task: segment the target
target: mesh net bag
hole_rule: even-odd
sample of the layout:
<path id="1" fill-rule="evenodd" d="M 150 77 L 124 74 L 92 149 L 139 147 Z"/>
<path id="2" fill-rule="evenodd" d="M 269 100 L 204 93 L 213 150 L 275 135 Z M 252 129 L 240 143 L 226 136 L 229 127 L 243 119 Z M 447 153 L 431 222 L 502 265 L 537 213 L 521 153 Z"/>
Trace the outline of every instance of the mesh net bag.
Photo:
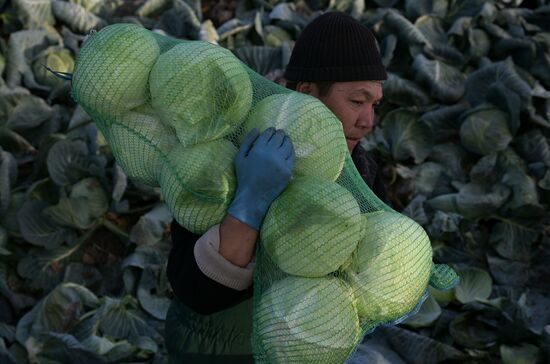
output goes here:
<path id="1" fill-rule="evenodd" d="M 131 24 L 114 24 L 90 35 L 81 48 L 72 77 L 72 96 L 93 118 L 108 142 L 117 161 L 132 180 L 160 187 L 168 207 L 177 221 L 188 230 L 200 234 L 222 220 L 235 192 L 236 184 L 233 162 L 243 136 L 255 126 L 261 131 L 271 126 L 285 130 L 297 151 L 293 178 L 285 190 L 272 204 L 264 220 L 257 245 L 254 282 L 252 346 L 257 363 L 343 363 L 352 353 L 364 335 L 382 324 L 396 324 L 415 312 L 426 298 L 428 283 L 441 290 L 457 285 L 457 274 L 446 265 L 433 264 L 430 241 L 422 227 L 408 217 L 394 211 L 377 198 L 359 175 L 348 151 L 340 121 L 317 99 L 285 89 L 255 73 L 224 48 L 204 42 L 176 40 Z"/>

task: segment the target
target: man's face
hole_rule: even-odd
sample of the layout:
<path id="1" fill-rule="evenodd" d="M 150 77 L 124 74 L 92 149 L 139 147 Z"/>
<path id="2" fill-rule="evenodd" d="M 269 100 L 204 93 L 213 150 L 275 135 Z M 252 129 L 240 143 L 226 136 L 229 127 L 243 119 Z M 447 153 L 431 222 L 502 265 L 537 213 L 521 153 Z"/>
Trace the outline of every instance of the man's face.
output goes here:
<path id="1" fill-rule="evenodd" d="M 375 117 L 374 108 L 382 100 L 382 83 L 379 81 L 355 81 L 351 82 L 338 82 L 333 84 L 327 95 L 319 96 L 319 91 L 314 83 L 303 83 L 310 86 L 309 94 L 318 98 L 338 117 L 342 124 L 348 147 L 350 154 L 360 140 L 368 133 L 372 131 L 375 123 Z"/>

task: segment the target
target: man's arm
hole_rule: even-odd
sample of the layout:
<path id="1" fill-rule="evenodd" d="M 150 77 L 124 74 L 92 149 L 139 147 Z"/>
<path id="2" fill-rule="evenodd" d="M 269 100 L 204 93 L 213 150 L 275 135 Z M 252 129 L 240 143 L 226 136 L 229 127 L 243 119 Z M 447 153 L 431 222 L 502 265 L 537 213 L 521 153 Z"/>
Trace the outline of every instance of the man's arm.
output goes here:
<path id="1" fill-rule="evenodd" d="M 199 313 L 208 314 L 227 308 L 245 299 L 251 295 L 252 270 L 254 265 L 252 261 L 259 229 L 263 219 L 271 203 L 284 189 L 290 180 L 294 158 L 294 152 L 290 139 L 281 131 L 270 128 L 260 134 L 256 129 L 249 133 L 242 143 L 235 161 L 237 180 L 237 189 L 233 200 L 228 209 L 228 213 L 220 225 L 212 228 L 202 236 L 192 234 L 175 222 L 172 225 L 173 248 L 168 263 L 168 277 L 176 295 L 183 303 Z"/>

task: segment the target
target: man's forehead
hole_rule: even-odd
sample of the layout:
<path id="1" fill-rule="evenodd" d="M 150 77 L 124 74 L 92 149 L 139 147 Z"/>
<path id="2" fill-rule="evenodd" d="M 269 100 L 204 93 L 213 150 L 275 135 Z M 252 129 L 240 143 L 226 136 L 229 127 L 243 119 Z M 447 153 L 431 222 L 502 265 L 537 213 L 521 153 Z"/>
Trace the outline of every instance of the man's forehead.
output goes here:
<path id="1" fill-rule="evenodd" d="M 382 81 L 363 81 L 359 82 L 348 82 L 336 83 L 335 88 L 337 92 L 343 92 L 352 95 L 358 94 L 359 95 L 364 95 L 371 98 L 378 99 L 382 97 Z"/>

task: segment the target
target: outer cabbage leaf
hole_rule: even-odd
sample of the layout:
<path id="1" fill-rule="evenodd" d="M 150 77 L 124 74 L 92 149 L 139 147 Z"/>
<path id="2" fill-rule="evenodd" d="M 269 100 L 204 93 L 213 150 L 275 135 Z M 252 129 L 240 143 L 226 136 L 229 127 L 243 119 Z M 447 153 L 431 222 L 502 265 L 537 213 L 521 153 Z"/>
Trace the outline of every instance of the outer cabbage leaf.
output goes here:
<path id="1" fill-rule="evenodd" d="M 417 79 L 422 82 L 428 85 L 431 91 L 431 96 L 444 102 L 451 103 L 455 102 L 461 98 L 464 92 L 464 75 L 456 68 L 437 60 L 429 60 L 423 54 L 417 55 L 413 64 L 413 69 L 416 71 Z"/>
<path id="2" fill-rule="evenodd" d="M 490 107 L 482 106 L 464 114 L 462 124 L 460 128 L 460 136 L 463 146 L 472 152 L 482 155 L 486 155 L 506 149 L 513 138 L 510 130 L 508 124 L 509 115 L 501 110 Z"/>
<path id="3" fill-rule="evenodd" d="M 292 181 L 286 189 L 272 204 L 264 220 L 260 234 L 262 243 L 271 258 L 280 269 L 290 274 L 307 277 L 320 277 L 335 271 L 344 264 L 356 247 L 363 234 L 363 226 L 358 203 L 350 192 L 336 183 L 317 177 L 301 177 Z"/>
<path id="4" fill-rule="evenodd" d="M 262 295 L 256 310 L 257 323 L 255 329 L 260 341 L 261 349 L 260 356 L 271 362 L 312 364 L 322 362 L 342 363 L 350 355 L 360 337 L 360 328 L 352 292 L 344 282 L 335 277 L 319 278 L 303 278 L 291 276 L 274 284 Z"/>
<path id="5" fill-rule="evenodd" d="M 433 138 L 431 128 L 423 122 L 419 120 L 416 114 L 410 111 L 402 109 L 398 109 L 387 114 L 383 120 L 384 137 L 389 143 L 394 159 L 400 161 L 413 157 L 415 163 L 421 163 L 430 153 L 433 146 Z"/>

